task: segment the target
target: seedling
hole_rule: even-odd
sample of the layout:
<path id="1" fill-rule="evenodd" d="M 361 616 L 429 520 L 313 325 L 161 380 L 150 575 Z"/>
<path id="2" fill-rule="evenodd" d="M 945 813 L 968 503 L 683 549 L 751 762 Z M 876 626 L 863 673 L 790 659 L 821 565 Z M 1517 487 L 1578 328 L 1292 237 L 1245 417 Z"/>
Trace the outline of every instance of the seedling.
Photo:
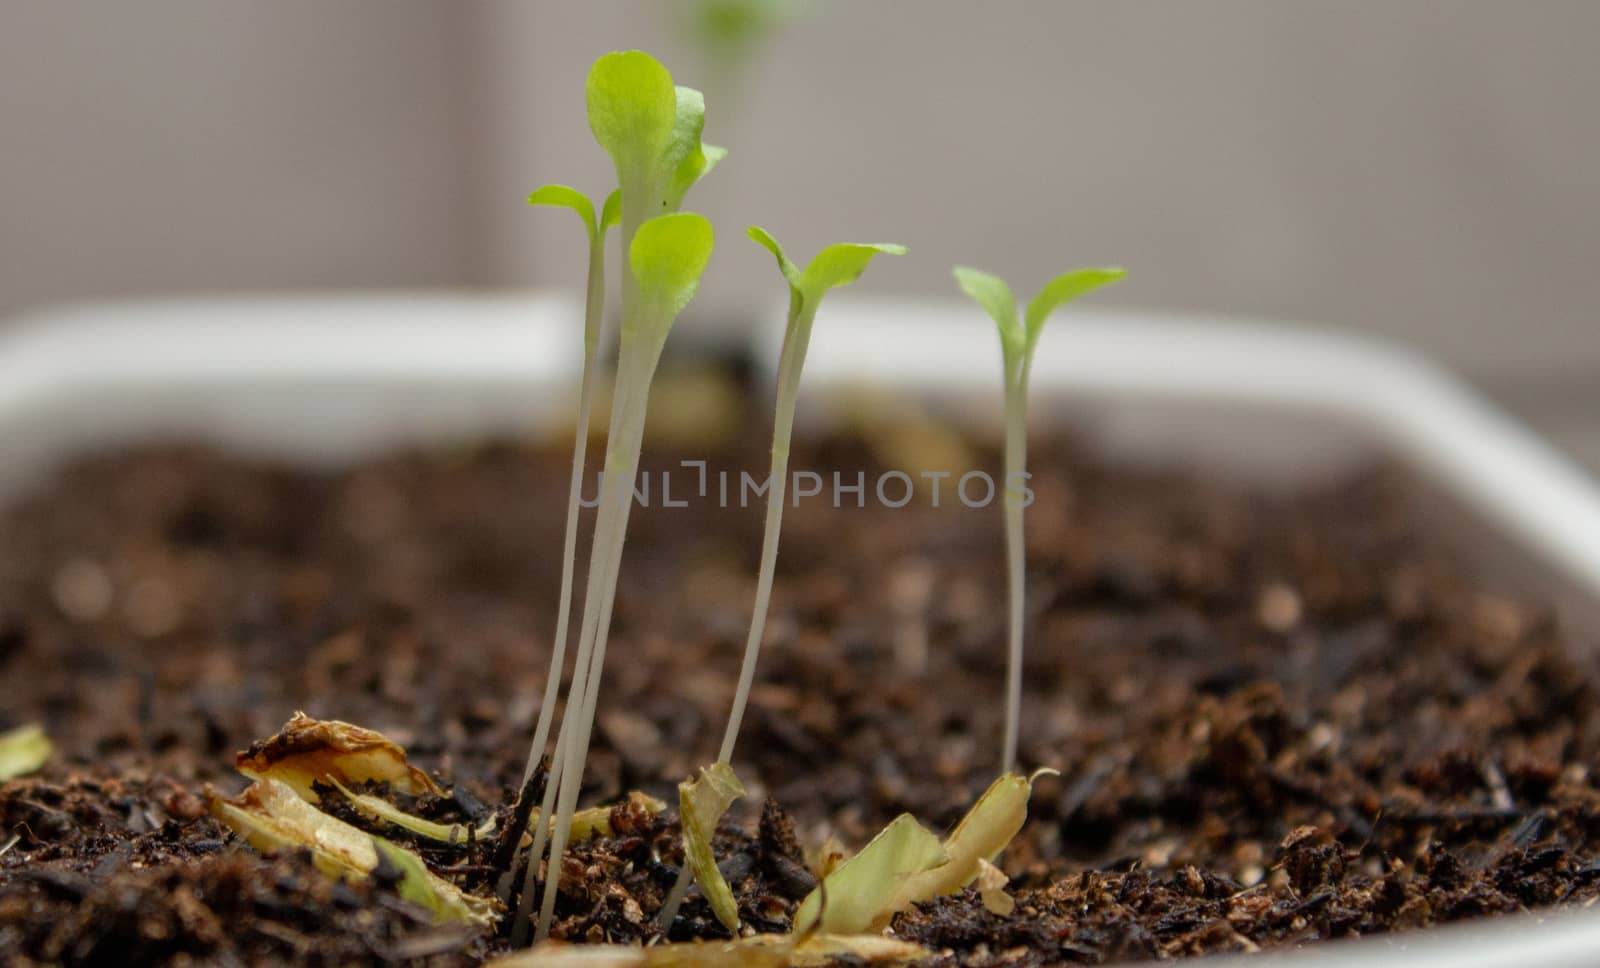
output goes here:
<path id="1" fill-rule="evenodd" d="M 54 752 L 51 742 L 39 724 L 28 724 L 0 734 L 0 781 L 26 775 L 40 769 Z"/>
<path id="2" fill-rule="evenodd" d="M 960 288 L 987 312 L 999 328 L 1004 370 L 1006 430 L 1004 450 L 1005 488 L 1004 505 L 1009 599 L 1006 716 L 1001 771 L 1006 774 L 1015 771 L 1020 716 L 1025 567 L 1023 520 L 1026 497 L 1026 408 L 1028 383 L 1034 352 L 1045 321 L 1056 308 L 1080 296 L 1122 279 L 1126 274 L 1121 268 L 1088 268 L 1069 271 L 1050 280 L 1027 306 L 1025 319 L 1019 318 L 1012 290 L 1001 278 L 975 269 L 957 266 L 953 273 Z"/>
<path id="3" fill-rule="evenodd" d="M 746 234 L 773 255 L 789 287 L 789 310 L 778 371 L 767 510 L 755 601 L 738 683 L 718 759 L 719 767 L 730 762 L 750 693 L 766 625 L 783 516 L 791 439 L 800 377 L 815 317 L 824 295 L 830 290 L 856 281 L 876 254 L 904 255 L 906 248 L 893 243 L 839 243 L 823 248 L 802 272 L 787 256 L 773 235 L 758 226 L 750 226 Z M 689 883 L 692 866 L 685 866 L 657 917 L 664 930 L 670 926 Z M 717 897 L 727 891 L 713 865 L 706 870 L 693 870 L 709 897 Z M 721 811 L 709 823 L 713 831 Z"/>
<path id="4" fill-rule="evenodd" d="M 604 55 L 592 67 L 585 87 L 589 121 L 596 140 L 614 161 L 619 187 L 617 212 L 630 271 L 623 273 L 619 354 L 600 501 L 591 547 L 583 614 L 571 683 L 540 816 L 554 816 L 549 870 L 557 872 L 567 843 L 589 743 L 641 443 L 650 386 L 668 330 L 696 290 L 714 241 L 710 223 L 699 215 L 675 214 L 687 190 L 725 155 L 724 150 L 701 143 L 705 103 L 697 90 L 675 86 L 668 71 L 655 59 L 637 50 Z M 525 940 L 537 867 L 544 845 L 544 823 L 537 825 L 513 940 Z M 546 883 L 539 921 L 539 937 L 545 937 L 552 917 L 559 877 Z M 535 764 L 542 754 L 544 737 L 537 737 L 528 761 Z"/>
<path id="5" fill-rule="evenodd" d="M 788 258 L 777 240 L 763 228 L 751 225 L 746 234 L 773 254 L 790 290 L 788 318 L 779 362 L 770 473 L 771 481 L 754 608 L 738 685 L 719 754 L 719 762 L 730 762 L 750 692 L 767 617 L 783 515 L 788 462 L 799 383 L 816 313 L 827 291 L 856 281 L 876 254 L 905 255 L 906 249 L 901 245 L 885 243 L 843 243 L 827 246 L 801 271 Z"/>

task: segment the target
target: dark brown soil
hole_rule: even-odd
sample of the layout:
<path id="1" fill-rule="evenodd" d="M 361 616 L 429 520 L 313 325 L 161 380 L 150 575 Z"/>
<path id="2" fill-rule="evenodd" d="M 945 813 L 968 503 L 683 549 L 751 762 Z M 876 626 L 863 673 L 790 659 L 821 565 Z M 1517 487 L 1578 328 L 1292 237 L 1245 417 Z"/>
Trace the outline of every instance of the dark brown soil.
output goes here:
<path id="1" fill-rule="evenodd" d="M 898 918 L 896 932 L 943 952 L 948 965 L 1089 963 L 1264 948 L 1401 929 L 1600 897 L 1600 697 L 1595 664 L 1558 635 L 1540 607 L 1493 594 L 1420 535 L 1417 497 L 1392 473 L 1371 473 L 1288 498 L 1254 495 L 1174 475 L 1105 467 L 1060 441 L 1035 442 L 1023 763 L 1062 771 L 1038 782 L 1029 823 L 1003 860 L 1019 902 L 1014 917 L 990 916 L 970 892 Z M 300 857 L 262 858 L 203 813 L 203 784 L 237 791 L 233 752 L 275 731 L 296 708 L 385 731 L 460 794 L 420 809 L 458 818 L 502 808 L 523 761 L 548 658 L 568 465 L 565 451 L 480 446 L 379 460 L 322 476 L 191 450 L 146 451 L 80 463 L 0 517 L 0 727 L 40 720 L 60 751 L 40 774 L 0 786 L 0 885 L 0 960 L 79 963 L 476 962 L 504 942 L 434 925 L 385 886 L 332 884 Z M 937 828 L 953 823 L 998 767 L 1004 624 L 999 508 L 964 509 L 946 487 L 941 506 L 838 508 L 806 500 L 787 517 L 768 648 L 735 762 L 753 792 L 729 817 L 720 850 L 748 925 L 781 931 L 811 882 L 800 853 L 830 833 L 853 848 L 902 810 Z M 660 796 L 715 753 L 751 603 L 761 508 L 718 510 L 690 494 L 695 471 L 677 470 L 673 493 L 691 506 L 635 511 L 586 799 L 602 803 L 636 787 Z M 642 938 L 680 859 L 672 814 L 574 852 L 562 873 L 561 936 L 593 940 Z M 802 447 L 795 468 L 875 474 L 882 458 L 858 439 Z M 482 890 L 490 845 L 427 852 L 438 870 Z M 712 451 L 713 499 L 717 469 L 763 469 L 762 441 Z M 720 934 L 701 898 L 691 896 L 673 937 Z"/>

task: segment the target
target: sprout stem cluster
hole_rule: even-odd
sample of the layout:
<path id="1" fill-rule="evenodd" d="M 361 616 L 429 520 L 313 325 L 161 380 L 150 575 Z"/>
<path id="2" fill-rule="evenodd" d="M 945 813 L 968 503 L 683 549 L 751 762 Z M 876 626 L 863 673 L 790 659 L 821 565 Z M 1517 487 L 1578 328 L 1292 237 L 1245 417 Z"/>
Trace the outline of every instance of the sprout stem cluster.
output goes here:
<path id="1" fill-rule="evenodd" d="M 1002 351 L 1006 431 L 1004 453 L 1006 489 L 1004 507 L 1008 595 L 1007 668 L 1005 726 L 1001 763 L 1002 774 L 1015 771 L 1020 721 L 1025 580 L 1024 497 L 1016 484 L 1026 479 L 1026 414 L 1028 387 L 1034 352 L 1045 321 L 1056 308 L 1093 290 L 1121 280 L 1126 271 L 1115 268 L 1089 268 L 1069 271 L 1051 280 L 1028 305 L 1025 319 L 1018 316 L 1015 299 L 1009 286 L 1001 278 L 972 268 L 958 267 L 953 272 L 959 287 L 988 313 L 998 326 Z"/>
<path id="2" fill-rule="evenodd" d="M 548 831 L 549 852 L 535 936 L 548 936 L 593 729 L 653 379 L 671 326 L 695 294 L 713 247 L 713 228 L 704 217 L 679 211 L 685 193 L 726 154 L 701 142 L 705 107 L 699 91 L 675 85 L 666 69 L 647 54 L 633 51 L 604 55 L 593 65 L 586 83 L 590 130 L 614 163 L 618 185 L 597 216 L 590 200 L 574 189 L 552 184 L 533 192 L 530 203 L 569 207 L 581 217 L 588 232 L 589 252 L 583 364 L 563 551 L 563 570 L 550 668 L 523 779 L 525 791 L 552 734 L 571 626 L 581 478 L 595 391 L 606 280 L 604 247 L 608 228 L 619 225 L 625 266 L 621 281 L 620 334 L 600 496 L 595 518 L 572 670 L 512 931 L 513 944 L 526 943 Z M 658 916 L 663 929 L 669 928 L 695 871 L 724 926 L 737 931 L 739 919 L 732 894 L 716 869 L 709 842 L 722 812 L 744 789 L 729 766 L 750 696 L 771 603 L 800 381 L 815 318 L 826 292 L 856 281 L 876 255 L 905 253 L 899 245 L 846 243 L 825 246 L 802 271 L 768 232 L 752 225 L 747 234 L 774 257 L 790 291 L 787 324 L 778 367 L 767 509 L 755 596 L 743 659 L 717 761 L 679 787 L 687 862 Z M 1044 320 L 1058 305 L 1122 277 L 1121 269 L 1081 269 L 1053 279 L 1028 306 L 1024 322 L 1006 283 L 984 272 L 957 268 L 956 280 L 994 319 L 1000 330 L 1005 379 L 1006 552 L 1008 587 L 1008 663 L 1002 773 L 1014 770 L 1020 709 L 1025 564 L 1021 483 L 1026 477 L 1025 410 L 1033 352 Z M 500 885 L 502 897 L 510 899 L 515 877 L 508 871 Z"/>

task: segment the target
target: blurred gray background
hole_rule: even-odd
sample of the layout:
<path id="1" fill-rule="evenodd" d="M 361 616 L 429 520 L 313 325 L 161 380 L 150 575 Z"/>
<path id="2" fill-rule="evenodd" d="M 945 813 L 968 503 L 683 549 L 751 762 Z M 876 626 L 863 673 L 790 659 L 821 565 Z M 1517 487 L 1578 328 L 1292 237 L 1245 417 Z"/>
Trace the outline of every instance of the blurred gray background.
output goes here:
<path id="1" fill-rule="evenodd" d="M 1317 322 L 1382 334 L 1439 356 L 1597 468 L 1600 464 L 1600 4 L 1591 0 L 1235 0 L 1080 2 L 1076 0 L 814 0 L 762 38 L 741 68 L 717 57 L 690 27 L 704 7 L 689 0 L 139 0 L 3 0 L 0 20 L 0 317 L 63 300 L 238 290 L 579 284 L 581 248 L 571 217 L 527 208 L 526 192 L 552 179 L 600 193 L 610 174 L 584 123 L 582 83 L 589 62 L 609 48 L 644 46 L 709 96 L 708 140 L 731 148 L 729 161 L 690 195 L 690 206 L 715 218 L 722 242 L 697 307 L 701 325 L 741 326 L 780 294 L 768 257 L 740 237 L 746 222 L 765 224 L 801 255 L 838 239 L 904 241 L 915 256 L 873 268 L 874 292 L 945 297 L 952 261 L 996 269 L 1027 291 L 1066 264 L 1121 262 L 1136 273 L 1108 302 Z"/>

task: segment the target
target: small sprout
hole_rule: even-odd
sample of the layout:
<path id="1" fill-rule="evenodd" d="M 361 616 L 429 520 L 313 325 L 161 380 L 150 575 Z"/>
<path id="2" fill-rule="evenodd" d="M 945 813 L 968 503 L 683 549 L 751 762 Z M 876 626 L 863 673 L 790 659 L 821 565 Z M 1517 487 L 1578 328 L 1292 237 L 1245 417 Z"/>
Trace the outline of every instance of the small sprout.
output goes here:
<path id="1" fill-rule="evenodd" d="M 438 921 L 459 921 L 481 926 L 491 926 L 497 918 L 496 901 L 464 893 L 453 884 L 431 872 L 417 855 L 317 810 L 286 783 L 270 778 L 256 781 L 236 798 L 227 799 L 208 788 L 205 796 L 211 814 L 262 852 L 306 850 L 319 870 L 331 877 L 365 879 L 379 868 L 382 857 L 404 873 L 398 888 L 402 896 L 431 911 Z"/>
<path id="2" fill-rule="evenodd" d="M 1006 420 L 1004 504 L 1009 591 L 1006 725 L 1001 768 L 1004 773 L 1015 769 L 1020 717 L 1025 568 L 1023 537 L 1023 510 L 1027 501 L 1026 442 L 1026 405 L 1029 376 L 1035 348 L 1046 318 L 1058 307 L 1082 295 L 1125 278 L 1126 272 L 1119 268 L 1091 268 L 1069 271 L 1049 281 L 1028 305 L 1024 319 L 1019 317 L 1011 289 L 1001 278 L 972 268 L 956 267 L 953 274 L 960 288 L 983 308 L 998 326 L 1003 354 Z"/>
<path id="3" fill-rule="evenodd" d="M 902 814 L 882 830 L 861 852 L 838 866 L 804 899 L 795 915 L 794 931 L 799 935 L 814 929 L 824 933 L 859 934 L 882 924 L 903 907 L 895 907 L 896 899 L 905 895 L 904 885 L 910 877 L 943 867 L 950 857 L 938 838 L 909 814 Z M 825 893 L 828 903 L 821 903 Z"/>
<path id="4" fill-rule="evenodd" d="M 469 839 L 468 828 L 461 824 L 445 824 L 420 818 L 406 812 L 383 798 L 367 794 L 354 793 L 336 780 L 329 778 L 329 782 L 342 793 L 359 813 L 374 819 L 389 823 L 424 838 L 453 846 L 463 845 L 470 839 L 484 841 L 494 833 L 496 821 L 493 817 L 473 830 Z"/>
<path id="5" fill-rule="evenodd" d="M 368 781 L 386 782 L 392 789 L 414 796 L 447 794 L 428 774 L 408 764 L 405 750 L 380 733 L 341 721 L 315 719 L 297 711 L 278 734 L 254 744 L 236 756 L 236 769 L 248 778 L 281 780 L 309 803 L 321 802 L 313 786 L 317 783 L 341 783 L 350 787 Z"/>
<path id="6" fill-rule="evenodd" d="M 0 734 L 0 781 L 22 776 L 35 772 L 45 764 L 53 752 L 53 745 L 39 724 L 27 724 Z"/>
<path id="7" fill-rule="evenodd" d="M 730 887 L 717 867 L 712 845 L 718 822 L 731 804 L 746 793 L 745 789 L 728 764 L 720 762 L 701 768 L 699 777 L 679 784 L 680 809 L 686 864 L 719 921 L 731 933 L 737 935 L 739 927 L 737 905 Z"/>

